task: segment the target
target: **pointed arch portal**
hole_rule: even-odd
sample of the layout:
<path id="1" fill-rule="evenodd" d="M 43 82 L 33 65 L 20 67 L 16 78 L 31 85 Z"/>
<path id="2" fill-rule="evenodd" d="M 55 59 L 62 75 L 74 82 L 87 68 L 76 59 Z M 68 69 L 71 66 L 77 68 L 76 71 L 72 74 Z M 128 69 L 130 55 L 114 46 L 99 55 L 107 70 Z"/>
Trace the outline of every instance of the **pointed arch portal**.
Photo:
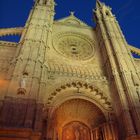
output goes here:
<path id="1" fill-rule="evenodd" d="M 117 140 L 116 135 L 116 128 L 115 128 L 113 123 L 109 122 L 108 121 L 105 116 L 105 115 L 100 108 L 93 103 L 84 99 L 77 98 L 75 99 L 71 99 L 64 102 L 55 109 L 48 120 L 48 126 L 47 133 L 48 139 L 61 140 L 97 140 L 97 139 L 99 136 L 101 140 L 108 140 L 104 138 L 106 137 L 112 137 L 112 140 Z"/>

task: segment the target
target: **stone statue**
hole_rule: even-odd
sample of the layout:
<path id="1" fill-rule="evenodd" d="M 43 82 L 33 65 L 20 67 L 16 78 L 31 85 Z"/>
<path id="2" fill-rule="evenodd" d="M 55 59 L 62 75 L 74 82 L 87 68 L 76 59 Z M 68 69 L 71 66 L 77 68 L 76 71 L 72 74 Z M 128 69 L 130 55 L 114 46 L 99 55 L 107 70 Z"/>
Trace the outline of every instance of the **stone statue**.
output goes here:
<path id="1" fill-rule="evenodd" d="M 26 81 L 24 77 L 20 80 L 19 84 L 20 88 L 25 88 L 26 86 Z"/>
<path id="2" fill-rule="evenodd" d="M 76 139 L 74 140 L 80 140 L 80 134 L 78 130 L 76 129 L 75 133 L 75 137 Z"/>

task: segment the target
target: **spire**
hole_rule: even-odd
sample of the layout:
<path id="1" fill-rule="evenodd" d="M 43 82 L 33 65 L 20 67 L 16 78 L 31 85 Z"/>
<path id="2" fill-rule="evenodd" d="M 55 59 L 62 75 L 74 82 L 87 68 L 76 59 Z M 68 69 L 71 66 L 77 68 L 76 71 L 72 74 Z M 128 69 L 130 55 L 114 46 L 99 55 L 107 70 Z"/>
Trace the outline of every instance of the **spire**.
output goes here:
<path id="1" fill-rule="evenodd" d="M 48 3 L 51 4 L 49 3 L 54 3 L 54 0 L 34 0 L 36 4 L 45 5 Z"/>
<path id="2" fill-rule="evenodd" d="M 96 8 L 98 8 L 102 7 L 103 4 L 102 4 L 100 0 L 96 0 Z"/>

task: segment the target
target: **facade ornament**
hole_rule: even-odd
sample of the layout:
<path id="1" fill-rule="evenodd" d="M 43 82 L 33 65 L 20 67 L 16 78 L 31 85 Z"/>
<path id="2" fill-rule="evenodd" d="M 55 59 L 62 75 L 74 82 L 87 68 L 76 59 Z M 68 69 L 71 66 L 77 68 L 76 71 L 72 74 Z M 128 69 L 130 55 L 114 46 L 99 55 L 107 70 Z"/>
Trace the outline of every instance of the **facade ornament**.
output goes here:
<path id="1" fill-rule="evenodd" d="M 72 16 L 74 16 L 75 12 L 73 11 L 71 11 L 70 14 Z"/>
<path id="2" fill-rule="evenodd" d="M 17 91 L 17 94 L 20 95 L 25 95 L 26 93 L 26 83 L 28 74 L 26 73 L 24 73 L 20 81 L 19 82 L 19 87 Z"/>

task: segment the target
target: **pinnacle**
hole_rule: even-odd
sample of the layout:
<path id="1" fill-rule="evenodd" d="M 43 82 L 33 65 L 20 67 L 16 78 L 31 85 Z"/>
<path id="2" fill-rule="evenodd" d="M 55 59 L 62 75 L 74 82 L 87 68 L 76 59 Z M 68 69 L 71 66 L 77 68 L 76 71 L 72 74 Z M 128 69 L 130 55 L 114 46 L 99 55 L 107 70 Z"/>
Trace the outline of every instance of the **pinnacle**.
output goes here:
<path id="1" fill-rule="evenodd" d="M 70 11 L 70 15 L 73 16 L 74 16 L 75 11 L 74 13 L 74 11 Z"/>
<path id="2" fill-rule="evenodd" d="M 101 7 L 102 5 L 101 1 L 100 0 L 96 0 L 96 7 Z"/>

